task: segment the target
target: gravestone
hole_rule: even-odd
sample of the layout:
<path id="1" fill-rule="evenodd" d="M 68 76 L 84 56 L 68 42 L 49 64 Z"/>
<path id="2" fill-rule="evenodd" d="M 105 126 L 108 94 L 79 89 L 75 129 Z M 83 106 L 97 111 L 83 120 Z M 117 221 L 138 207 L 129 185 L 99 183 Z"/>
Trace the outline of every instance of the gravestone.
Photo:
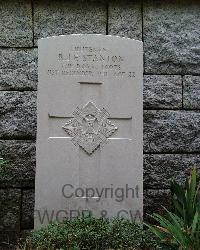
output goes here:
<path id="1" fill-rule="evenodd" d="M 143 208 L 143 95 L 142 89 L 143 61 L 143 55 L 142 42 L 126 38 L 101 35 L 69 35 L 40 39 L 38 44 L 39 56 L 39 73 L 37 119 L 37 152 L 35 202 L 35 229 L 56 220 L 60 222 L 67 218 L 91 214 L 98 217 L 125 217 L 135 221 L 141 220 Z"/>

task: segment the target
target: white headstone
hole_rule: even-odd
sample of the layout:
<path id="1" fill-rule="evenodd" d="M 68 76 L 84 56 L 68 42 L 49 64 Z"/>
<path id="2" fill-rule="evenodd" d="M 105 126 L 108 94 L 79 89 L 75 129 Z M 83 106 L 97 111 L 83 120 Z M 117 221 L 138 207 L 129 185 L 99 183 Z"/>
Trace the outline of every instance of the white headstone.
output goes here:
<path id="1" fill-rule="evenodd" d="M 99 217 L 125 217 L 138 222 L 142 217 L 143 203 L 143 89 L 142 77 L 143 73 L 143 53 L 142 42 L 130 39 L 103 35 L 69 35 L 39 39 L 39 73 L 37 119 L 37 155 L 36 178 L 35 213 L 35 229 L 55 220 L 60 221 L 66 218 L 90 214 Z"/>

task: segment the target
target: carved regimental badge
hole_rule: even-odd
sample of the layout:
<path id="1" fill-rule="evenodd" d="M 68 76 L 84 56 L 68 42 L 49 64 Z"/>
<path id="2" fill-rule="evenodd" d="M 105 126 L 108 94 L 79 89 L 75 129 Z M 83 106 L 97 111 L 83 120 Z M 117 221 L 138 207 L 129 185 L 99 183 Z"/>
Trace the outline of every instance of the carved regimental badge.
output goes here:
<path id="1" fill-rule="evenodd" d="M 107 138 L 113 134 L 118 128 L 108 120 L 109 114 L 104 108 L 98 109 L 92 102 L 88 102 L 83 108 L 77 108 L 73 113 L 73 119 L 69 120 L 62 128 L 72 137 L 72 141 L 75 145 L 83 148 L 88 154 L 92 154 L 99 146 L 107 142 Z"/>

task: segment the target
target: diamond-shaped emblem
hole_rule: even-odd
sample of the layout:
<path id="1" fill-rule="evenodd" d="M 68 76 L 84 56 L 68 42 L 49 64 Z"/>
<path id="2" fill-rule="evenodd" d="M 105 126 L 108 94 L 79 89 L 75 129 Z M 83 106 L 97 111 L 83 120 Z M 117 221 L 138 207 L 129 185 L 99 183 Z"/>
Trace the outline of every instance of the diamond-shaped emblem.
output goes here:
<path id="1" fill-rule="evenodd" d="M 94 103 L 89 102 L 82 108 L 77 107 L 77 108 L 73 113 L 73 119 L 69 120 L 62 128 L 67 132 L 68 135 L 72 136 L 72 142 L 77 146 L 79 146 L 85 150 L 88 154 L 92 154 L 95 149 L 107 142 L 107 138 L 111 136 L 118 128 L 108 120 L 109 114 L 104 108 L 100 109 L 97 108 Z"/>

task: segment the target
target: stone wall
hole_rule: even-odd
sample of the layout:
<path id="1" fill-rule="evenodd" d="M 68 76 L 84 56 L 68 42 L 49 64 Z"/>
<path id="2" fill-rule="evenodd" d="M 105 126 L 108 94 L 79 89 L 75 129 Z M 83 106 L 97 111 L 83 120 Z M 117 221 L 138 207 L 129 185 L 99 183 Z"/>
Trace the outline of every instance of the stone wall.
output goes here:
<path id="1" fill-rule="evenodd" d="M 117 35 L 138 39 L 144 41 L 144 165 L 145 211 L 161 211 L 161 205 L 168 205 L 170 201 L 169 184 L 172 177 L 182 182 L 190 167 L 194 165 L 200 168 L 200 54 L 200 3 L 196 1 L 161 1 L 115 1 L 75 0 L 71 1 L 19 0 L 8 0 L 0 2 L 0 132 L 0 156 L 10 161 L 10 165 L 0 168 L 0 241 L 4 242 L 1 248 L 9 249 L 5 242 L 11 243 L 16 240 L 20 232 L 33 228 L 34 185 L 35 163 L 36 113 L 37 79 L 37 42 L 38 38 L 55 35 L 77 33 L 97 33 Z"/>

